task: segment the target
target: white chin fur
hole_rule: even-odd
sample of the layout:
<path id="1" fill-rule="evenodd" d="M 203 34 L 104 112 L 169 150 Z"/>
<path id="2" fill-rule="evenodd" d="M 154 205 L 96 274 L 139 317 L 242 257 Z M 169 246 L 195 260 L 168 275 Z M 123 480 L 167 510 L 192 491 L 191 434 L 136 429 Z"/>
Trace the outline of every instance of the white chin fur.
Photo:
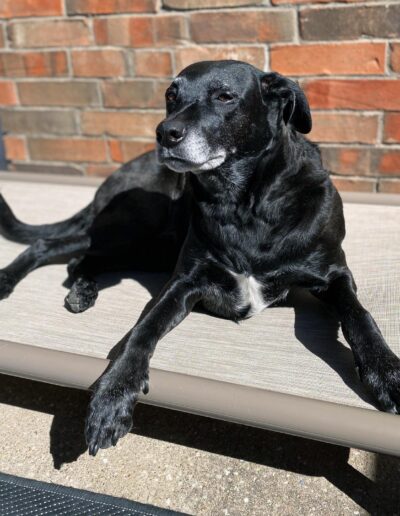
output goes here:
<path id="1" fill-rule="evenodd" d="M 165 165 L 173 171 L 182 173 L 191 171 L 192 172 L 198 172 L 210 170 L 214 169 L 218 167 L 225 161 L 226 157 L 225 155 L 222 155 L 212 158 L 205 162 L 199 164 L 188 161 L 186 161 L 170 158 L 165 161 Z"/>
<path id="2" fill-rule="evenodd" d="M 216 168 L 223 164 L 226 158 L 226 153 L 223 154 L 216 157 L 212 158 L 195 169 L 197 171 L 202 171 L 211 170 Z"/>
<path id="3" fill-rule="evenodd" d="M 192 172 L 212 170 L 220 166 L 226 159 L 226 149 L 219 148 L 212 151 L 213 156 L 210 156 L 211 150 L 207 141 L 200 131 L 192 129 L 180 145 L 175 149 L 180 151 L 175 157 L 181 159 L 174 159 L 173 150 L 171 155 L 165 159 L 165 164 L 171 169 L 177 172 L 185 172 L 192 171 Z"/>

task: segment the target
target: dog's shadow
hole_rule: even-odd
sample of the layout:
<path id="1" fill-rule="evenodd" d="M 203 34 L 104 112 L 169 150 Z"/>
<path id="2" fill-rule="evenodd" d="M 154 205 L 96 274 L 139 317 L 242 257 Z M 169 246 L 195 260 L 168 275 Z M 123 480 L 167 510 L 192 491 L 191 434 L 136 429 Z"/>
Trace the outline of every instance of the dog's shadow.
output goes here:
<path id="1" fill-rule="evenodd" d="M 153 299 L 157 295 L 170 276 L 170 274 L 163 272 L 158 273 L 158 272 L 153 273 L 128 270 L 123 271 L 113 272 L 106 272 L 96 275 L 96 280 L 99 293 L 103 290 L 119 285 L 122 281 L 127 279 L 135 281 L 139 283 L 147 289 Z M 67 277 L 62 284 L 65 289 L 70 289 L 72 285 L 71 278 Z M 65 263 L 65 261 L 59 263 Z"/>
<path id="2" fill-rule="evenodd" d="M 151 306 L 152 302 L 160 292 L 172 274 L 165 272 L 156 273 L 152 272 L 128 271 L 110 272 L 105 272 L 96 276 L 99 294 L 104 290 L 118 285 L 124 280 L 131 280 L 137 282 L 141 285 L 149 292 L 151 299 L 148 304 L 144 306 L 141 314 L 137 322 L 143 317 L 149 307 Z M 107 356 L 108 359 L 113 360 L 117 356 L 119 351 L 128 338 L 129 332 L 117 343 L 111 348 Z M 202 306 L 198 304 L 193 311 L 200 313 L 205 313 L 211 317 L 220 318 L 219 316 L 212 313 Z M 70 288 L 72 284 L 69 278 L 66 278 L 62 285 L 66 288 Z M 96 309 L 95 305 L 92 309 Z"/>
<path id="3" fill-rule="evenodd" d="M 362 384 L 356 372 L 352 351 L 347 345 L 339 340 L 339 332 L 340 324 L 335 312 L 305 289 L 292 289 L 285 303 L 279 306 L 286 306 L 293 309 L 295 314 L 294 333 L 297 340 L 308 350 L 326 363 L 358 397 L 368 404 L 378 408 L 377 404 Z"/>
<path id="4" fill-rule="evenodd" d="M 141 284 L 148 291 L 152 298 L 154 298 L 158 295 L 162 288 L 168 280 L 171 274 L 161 272 L 159 273 L 152 273 L 136 271 L 125 271 L 117 273 L 102 273 L 97 278 L 99 292 L 119 284 L 122 280 L 127 279 L 133 280 Z"/>

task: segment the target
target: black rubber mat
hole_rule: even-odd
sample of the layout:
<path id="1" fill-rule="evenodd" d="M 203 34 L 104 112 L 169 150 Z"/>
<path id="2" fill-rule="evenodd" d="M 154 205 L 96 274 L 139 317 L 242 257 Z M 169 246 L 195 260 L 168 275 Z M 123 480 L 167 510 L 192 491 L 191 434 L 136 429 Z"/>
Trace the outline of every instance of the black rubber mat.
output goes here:
<path id="1" fill-rule="evenodd" d="M 7 516 L 82 516 L 115 516 L 119 515 L 128 516 L 169 516 L 185 514 L 131 501 L 81 490 L 8 475 L 0 473 L 0 516 Z"/>

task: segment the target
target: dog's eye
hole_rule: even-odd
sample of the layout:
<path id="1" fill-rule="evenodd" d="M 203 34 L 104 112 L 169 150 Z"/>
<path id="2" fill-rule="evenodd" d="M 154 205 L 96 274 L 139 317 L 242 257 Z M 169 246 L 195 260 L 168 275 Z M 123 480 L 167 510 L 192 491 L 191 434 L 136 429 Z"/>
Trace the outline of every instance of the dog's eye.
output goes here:
<path id="1" fill-rule="evenodd" d="M 176 101 L 177 96 L 177 94 L 171 91 L 166 93 L 166 101 L 168 102 L 172 102 Z"/>
<path id="2" fill-rule="evenodd" d="M 218 95 L 217 99 L 222 102 L 226 103 L 232 101 L 234 97 L 231 94 L 227 93 L 222 93 Z"/>

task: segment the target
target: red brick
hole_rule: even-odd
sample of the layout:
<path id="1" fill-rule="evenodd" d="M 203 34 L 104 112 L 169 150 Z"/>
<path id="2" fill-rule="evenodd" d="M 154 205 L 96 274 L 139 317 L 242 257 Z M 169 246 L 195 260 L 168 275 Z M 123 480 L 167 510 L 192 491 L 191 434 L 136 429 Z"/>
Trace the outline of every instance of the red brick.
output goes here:
<path id="1" fill-rule="evenodd" d="M 168 16 L 162 16 L 158 15 L 153 17 L 154 29 L 154 42 L 155 46 L 169 46 L 185 44 L 187 42 L 188 38 L 186 23 L 186 18 L 180 15 Z"/>
<path id="2" fill-rule="evenodd" d="M 290 5 L 305 4 L 323 4 L 330 3 L 334 0 L 271 0 L 273 5 L 292 4 Z M 341 3 L 362 3 L 366 0 L 337 0 Z M 387 1 L 385 0 L 376 0 L 379 1 Z"/>
<path id="3" fill-rule="evenodd" d="M 368 147 L 367 148 L 353 147 L 329 147 L 321 146 L 323 161 L 326 168 L 337 174 L 341 174 L 357 176 L 363 175 L 368 176 L 386 175 L 391 176 L 400 176 L 400 149 Z"/>
<path id="4" fill-rule="evenodd" d="M 132 19 L 127 17 L 121 18 L 113 18 L 108 18 L 94 19 L 94 31 L 96 43 L 100 45 L 133 46 L 131 39 L 131 24 L 134 30 L 137 18 Z M 145 45 L 152 46 L 153 40 L 153 26 L 151 18 L 143 17 L 141 22 L 137 22 L 137 31 L 142 38 Z"/>
<path id="5" fill-rule="evenodd" d="M 7 160 L 12 160 L 23 161 L 27 159 L 27 154 L 25 142 L 24 138 L 18 136 L 14 136 L 6 135 L 4 138 L 5 152 Z"/>
<path id="6" fill-rule="evenodd" d="M 400 150 L 384 150 L 376 149 L 375 153 L 379 155 L 378 164 L 378 170 L 381 175 L 389 175 L 400 176 Z"/>
<path id="7" fill-rule="evenodd" d="M 0 18 L 13 18 L 18 17 L 41 16 L 56 16 L 62 14 L 62 0 L 1 0 L 0 5 Z"/>
<path id="8" fill-rule="evenodd" d="M 172 71 L 171 52 L 139 50 L 134 52 L 135 73 L 136 76 L 147 77 L 171 77 L 173 72 Z"/>
<path id="9" fill-rule="evenodd" d="M 26 58 L 25 62 L 26 72 L 27 76 L 64 76 L 68 74 L 68 66 L 66 52 L 60 51 L 44 53 L 32 53 Z"/>
<path id="10" fill-rule="evenodd" d="M 130 45 L 134 47 L 149 47 L 155 45 L 154 38 L 154 22 L 153 18 L 131 18 L 129 21 L 129 29 Z"/>
<path id="11" fill-rule="evenodd" d="M 190 18 L 191 35 L 193 40 L 198 43 L 254 42 L 289 41 L 294 38 L 294 29 L 295 17 L 294 12 L 288 11 L 275 11 L 258 10 L 256 11 L 234 11 L 195 13 Z"/>
<path id="12" fill-rule="evenodd" d="M 237 7 L 246 6 L 259 5 L 263 4 L 263 0 L 163 0 L 163 6 L 173 9 L 180 9 L 184 10 L 197 9 L 217 8 L 226 7 Z"/>
<path id="13" fill-rule="evenodd" d="M 210 60 L 233 59 L 247 62 L 263 70 L 265 66 L 265 53 L 263 47 L 253 46 L 238 46 L 228 45 L 230 46 L 194 47 L 188 47 L 175 50 L 175 60 L 177 72 L 181 70 L 187 66 L 195 62 L 205 60 Z"/>
<path id="14" fill-rule="evenodd" d="M 0 52 L 0 74 L 4 76 L 13 77 L 26 77 L 63 76 L 68 75 L 68 68 L 66 52 L 61 51 L 47 52 Z"/>
<path id="15" fill-rule="evenodd" d="M 81 114 L 81 125 L 83 133 L 89 135 L 101 135 L 141 137 L 146 137 L 155 138 L 155 129 L 158 124 L 164 117 L 163 113 L 138 112 L 86 111 Z"/>
<path id="16" fill-rule="evenodd" d="M 378 191 L 381 193 L 400 194 L 400 180 L 387 180 L 381 179 L 378 184 Z"/>
<path id="17" fill-rule="evenodd" d="M 99 103 L 97 85 L 91 82 L 77 81 L 67 81 L 59 82 L 45 81 L 23 82 L 18 82 L 18 89 L 20 100 L 22 105 L 42 106 L 75 106 L 80 107 L 97 106 Z"/>
<path id="18" fill-rule="evenodd" d="M 154 141 L 151 142 L 147 141 L 132 141 L 110 140 L 109 142 L 110 152 L 112 159 L 117 162 L 124 163 L 132 159 L 137 157 L 146 152 L 154 149 L 155 145 Z"/>
<path id="19" fill-rule="evenodd" d="M 333 176 L 332 180 L 336 187 L 340 191 L 345 191 L 368 192 L 375 192 L 376 186 L 376 180 L 370 179 L 349 178 L 343 179 L 345 178 L 340 178 Z"/>
<path id="20" fill-rule="evenodd" d="M 400 113 L 386 113 L 385 117 L 384 128 L 384 141 L 388 143 L 400 143 Z"/>
<path id="21" fill-rule="evenodd" d="M 350 114 L 328 113 L 313 113 L 313 130 L 309 136 L 313 141 L 320 142 L 366 143 L 376 143 L 378 128 L 378 115 L 366 115 L 355 113 Z"/>
<path id="22" fill-rule="evenodd" d="M 187 39 L 187 35 L 185 19 L 182 15 L 159 15 L 155 16 L 149 16 L 95 19 L 94 22 L 94 29 L 96 42 L 100 45 L 112 45 L 134 47 L 134 48 L 172 46 L 183 44 Z"/>
<path id="23" fill-rule="evenodd" d="M 109 140 L 108 142 L 109 148 L 109 152 L 112 160 L 119 163 L 123 162 L 121 145 L 119 140 Z"/>
<path id="24" fill-rule="evenodd" d="M 117 18 L 112 17 L 108 18 L 93 19 L 93 27 L 95 36 L 95 40 L 98 45 L 130 46 L 129 18 Z"/>
<path id="25" fill-rule="evenodd" d="M 374 74 L 383 74 L 385 70 L 385 43 L 361 42 L 363 43 L 346 43 L 295 45 L 280 46 L 271 49 L 270 54 L 271 69 L 287 75 L 318 75 L 341 74 L 355 75 Z"/>
<path id="26" fill-rule="evenodd" d="M 166 88 L 170 85 L 170 81 L 164 82 L 148 80 L 133 79 L 122 82 L 118 81 L 108 81 L 103 83 L 102 87 L 103 99 L 103 103 L 105 107 L 122 108 L 122 107 L 143 108 L 163 108 L 165 104 L 164 96 Z"/>
<path id="27" fill-rule="evenodd" d="M 102 139 L 89 139 L 81 138 L 71 139 L 59 138 L 55 139 L 35 138 L 31 138 L 28 143 L 30 152 L 31 159 L 36 160 L 53 161 L 94 162 L 103 162 L 107 160 L 106 144 Z"/>
<path id="28" fill-rule="evenodd" d="M 51 109 L 47 110 L 42 108 L 38 109 L 20 109 L 16 110 L 12 108 L 10 109 L 1 109 L 0 116 L 2 123 L 3 130 L 7 132 L 19 134 L 39 134 L 47 133 L 53 135 L 58 134 L 63 135 L 72 134 L 76 134 L 77 130 L 74 110 L 59 109 Z"/>
<path id="29" fill-rule="evenodd" d="M 78 77 L 111 77 L 124 76 L 126 73 L 126 69 L 124 55 L 122 51 L 113 49 L 114 50 L 109 49 L 105 50 L 93 50 L 71 51 L 73 74 Z"/>
<path id="30" fill-rule="evenodd" d="M 328 147 L 321 145 L 322 160 L 325 168 L 337 174 L 358 176 L 371 175 L 376 174 L 376 170 L 372 168 L 371 161 L 372 161 L 370 148 L 350 147 L 330 146 Z"/>
<path id="31" fill-rule="evenodd" d="M 22 22 L 15 22 L 10 25 L 9 32 L 12 45 L 17 48 L 30 47 L 83 46 L 91 44 L 91 38 L 88 20 L 67 20 L 49 20 Z"/>
<path id="32" fill-rule="evenodd" d="M 400 37 L 400 4 L 389 3 L 381 5 L 367 5 L 335 7 L 327 7 L 302 9 L 300 12 L 300 33 L 302 38 L 306 40 L 346 40 L 363 38 L 367 37 L 386 38 L 396 38 Z"/>
<path id="33" fill-rule="evenodd" d="M 107 177 L 113 173 L 113 172 L 119 168 L 119 164 L 90 164 L 85 167 L 85 170 L 86 174 L 90 176 Z"/>
<path id="34" fill-rule="evenodd" d="M 18 104 L 16 93 L 15 86 L 12 81 L 0 81 L 0 105 L 5 106 L 14 105 Z"/>
<path id="35" fill-rule="evenodd" d="M 10 164 L 9 169 L 15 171 L 20 171 L 32 173 L 49 174 L 75 175 L 83 175 L 83 169 L 81 165 L 45 165 L 42 163 L 38 164 L 30 162 L 15 162 Z"/>
<path id="36" fill-rule="evenodd" d="M 85 14 L 106 14 L 127 13 L 150 12 L 156 12 L 157 8 L 157 0 L 66 0 L 66 7 L 68 15 Z"/>
<path id="37" fill-rule="evenodd" d="M 400 110 L 400 80 L 386 80 L 380 79 L 358 80 L 322 80 L 312 80 L 304 82 L 304 88 L 311 107 L 315 109 L 369 109 Z"/>
<path id="38" fill-rule="evenodd" d="M 391 51 L 391 66 L 392 70 L 399 73 L 400 71 L 400 43 L 394 43 L 390 45 Z"/>

